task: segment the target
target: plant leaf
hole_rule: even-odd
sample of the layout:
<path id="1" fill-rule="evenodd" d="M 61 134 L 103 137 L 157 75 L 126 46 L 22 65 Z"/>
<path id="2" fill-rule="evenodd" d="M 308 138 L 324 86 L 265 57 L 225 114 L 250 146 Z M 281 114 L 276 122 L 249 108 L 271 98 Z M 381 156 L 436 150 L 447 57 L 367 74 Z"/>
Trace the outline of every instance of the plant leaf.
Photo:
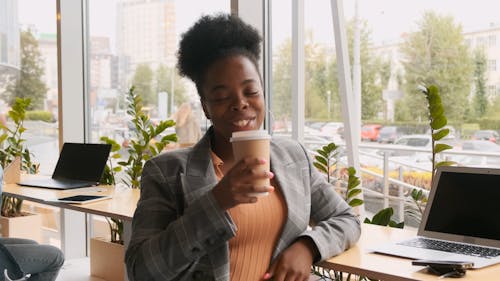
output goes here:
<path id="1" fill-rule="evenodd" d="M 352 207 L 354 207 L 362 205 L 364 202 L 363 200 L 356 198 L 352 199 L 351 201 L 349 201 L 348 205 Z"/>
<path id="2" fill-rule="evenodd" d="M 354 197 L 362 192 L 361 189 L 353 189 L 349 191 L 347 195 L 347 198 L 351 198 Z"/>
<path id="3" fill-rule="evenodd" d="M 442 166 L 450 166 L 458 164 L 454 161 L 442 161 L 437 163 L 436 164 L 436 168 Z"/>
<path id="4" fill-rule="evenodd" d="M 328 174 L 328 172 L 325 167 L 326 166 L 324 166 L 317 162 L 314 162 L 313 164 L 317 169 L 326 174 Z"/>
<path id="5" fill-rule="evenodd" d="M 443 151 L 446 150 L 452 149 L 453 148 L 449 145 L 441 143 L 436 143 L 434 149 L 434 153 L 438 153 Z"/>
<path id="6" fill-rule="evenodd" d="M 436 118 L 431 121 L 430 125 L 432 129 L 437 130 L 442 128 L 447 125 L 447 120 L 445 116 L 442 115 Z"/>
<path id="7" fill-rule="evenodd" d="M 443 128 L 445 129 L 442 129 L 432 134 L 432 136 L 433 140 L 438 141 L 436 140 L 440 140 L 449 134 L 449 129 L 447 128 Z"/>
<path id="8" fill-rule="evenodd" d="M 328 166 L 327 160 L 324 157 L 320 156 L 315 156 L 316 161 L 320 163 L 325 166 Z"/>

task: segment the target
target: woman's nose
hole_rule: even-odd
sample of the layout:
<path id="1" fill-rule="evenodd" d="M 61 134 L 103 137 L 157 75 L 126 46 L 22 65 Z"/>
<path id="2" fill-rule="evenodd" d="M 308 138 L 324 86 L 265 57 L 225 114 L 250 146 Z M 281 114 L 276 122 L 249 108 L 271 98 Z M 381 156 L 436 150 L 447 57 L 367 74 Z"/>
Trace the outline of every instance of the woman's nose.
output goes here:
<path id="1" fill-rule="evenodd" d="M 248 108 L 249 105 L 247 99 L 243 96 L 237 96 L 234 100 L 232 106 L 231 104 L 231 109 L 234 111 L 244 110 L 244 109 Z"/>

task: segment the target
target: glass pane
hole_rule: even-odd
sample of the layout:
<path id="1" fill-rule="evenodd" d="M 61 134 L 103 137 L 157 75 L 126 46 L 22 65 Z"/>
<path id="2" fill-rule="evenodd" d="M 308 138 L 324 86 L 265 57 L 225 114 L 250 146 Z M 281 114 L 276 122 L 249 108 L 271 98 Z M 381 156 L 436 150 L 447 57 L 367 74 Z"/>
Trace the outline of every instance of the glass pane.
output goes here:
<path id="1" fill-rule="evenodd" d="M 58 156 L 58 88 L 57 53 L 56 1 L 50 0 L 37 1 L 33 0 L 22 0 L 18 1 L 0 1 L 0 49 L 0 112 L 2 120 L 7 122 L 8 128 L 13 128 L 15 124 L 7 115 L 16 98 L 30 98 L 31 102 L 27 109 L 26 120 L 24 124 L 27 130 L 21 135 L 26 141 L 25 145 L 31 151 L 34 162 L 40 164 L 40 174 L 51 174 Z"/>
<path id="2" fill-rule="evenodd" d="M 17 98 L 30 99 L 30 103 L 26 107 L 26 113 L 23 125 L 26 129 L 21 136 L 23 146 L 29 150 L 31 164 L 39 165 L 37 172 L 32 165 L 30 171 L 45 175 L 51 175 L 57 161 L 59 153 L 58 136 L 58 85 L 56 0 L 2 0 L 0 4 L 0 122 L 11 130 L 15 130 L 17 126 L 15 120 L 8 115 Z M 42 220 L 42 230 L 33 229 L 34 239 L 47 244 L 60 245 L 59 237 L 58 215 L 59 209 L 30 202 L 24 201 L 22 210 L 41 214 Z M 9 145 L 8 141 L 4 141 L 2 149 L 6 149 Z M 3 158 L 1 164 L 5 167 L 6 163 Z M 11 131 L 6 134 L 12 135 Z"/>
<path id="3" fill-rule="evenodd" d="M 171 0 L 133 1 L 124 0 L 104 1 L 90 0 L 89 5 L 89 24 L 90 28 L 89 45 L 90 80 L 89 91 L 90 110 L 91 138 L 92 142 L 99 142 L 100 137 L 105 136 L 115 139 L 125 150 L 131 128 L 128 122 L 130 118 L 126 112 L 126 92 L 133 84 L 137 93 L 141 95 L 145 110 L 153 122 L 160 120 L 179 118 L 177 123 L 182 124 L 182 116 L 191 111 L 198 130 L 202 133 L 206 130 L 208 123 L 203 114 L 195 86 L 190 81 L 179 77 L 175 68 L 177 47 L 180 36 L 203 14 L 213 14 L 217 12 L 230 12 L 230 2 L 226 0 L 210 1 L 175 1 Z M 199 133 L 194 137 L 179 135 L 179 146 L 191 145 L 199 139 Z M 175 128 L 168 128 L 166 134 L 174 132 Z"/>
<path id="4" fill-rule="evenodd" d="M 202 14 L 213 14 L 217 12 L 230 13 L 230 0 L 205 1 L 185 0 L 180 1 L 166 0 L 151 0 L 137 1 L 121 0 L 105 1 L 89 0 L 88 22 L 90 29 L 88 49 L 90 68 L 89 90 L 90 114 L 88 121 L 91 126 L 91 142 L 100 142 L 100 138 L 104 136 L 114 139 L 121 145 L 120 153 L 124 158 L 128 155 L 127 150 L 131 133 L 135 128 L 130 124 L 131 117 L 127 113 L 126 93 L 131 86 L 135 86 L 135 90 L 142 98 L 144 105 L 143 109 L 154 124 L 161 120 L 174 119 L 179 126 L 168 128 L 162 135 L 176 132 L 178 136 L 178 143 L 169 145 L 166 150 L 195 144 L 209 125 L 204 115 L 200 104 L 196 88 L 190 80 L 179 77 L 175 68 L 178 43 L 181 34 L 186 31 Z M 96 217 L 93 230 L 95 236 L 109 237 L 108 225 L 104 219 Z M 184 134 L 181 128 L 190 128 L 189 133 Z M 117 174 L 118 182 L 123 174 Z"/>

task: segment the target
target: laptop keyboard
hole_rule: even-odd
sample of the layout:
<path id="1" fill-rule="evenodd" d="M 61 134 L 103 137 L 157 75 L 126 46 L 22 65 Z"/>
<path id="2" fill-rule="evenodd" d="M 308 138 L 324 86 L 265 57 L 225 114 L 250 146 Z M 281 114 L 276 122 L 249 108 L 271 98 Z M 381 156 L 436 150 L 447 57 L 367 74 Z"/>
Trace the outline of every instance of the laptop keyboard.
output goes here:
<path id="1" fill-rule="evenodd" d="M 457 243 L 421 238 L 415 238 L 415 239 L 404 241 L 399 243 L 399 244 L 413 247 L 444 251 L 454 253 L 480 257 L 489 258 L 500 256 L 500 250 L 478 246 L 466 245 Z"/>

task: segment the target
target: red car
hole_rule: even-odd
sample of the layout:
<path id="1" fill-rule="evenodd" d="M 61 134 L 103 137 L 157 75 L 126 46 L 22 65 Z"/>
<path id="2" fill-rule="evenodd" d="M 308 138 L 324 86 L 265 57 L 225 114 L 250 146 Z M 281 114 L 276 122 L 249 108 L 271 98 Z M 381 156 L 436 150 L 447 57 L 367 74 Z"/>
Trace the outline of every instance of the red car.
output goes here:
<path id="1" fill-rule="evenodd" d="M 363 125 L 361 131 L 361 140 L 364 141 L 366 140 L 371 141 L 375 141 L 378 139 L 380 128 L 383 126 L 376 124 L 371 124 L 367 125 Z"/>

